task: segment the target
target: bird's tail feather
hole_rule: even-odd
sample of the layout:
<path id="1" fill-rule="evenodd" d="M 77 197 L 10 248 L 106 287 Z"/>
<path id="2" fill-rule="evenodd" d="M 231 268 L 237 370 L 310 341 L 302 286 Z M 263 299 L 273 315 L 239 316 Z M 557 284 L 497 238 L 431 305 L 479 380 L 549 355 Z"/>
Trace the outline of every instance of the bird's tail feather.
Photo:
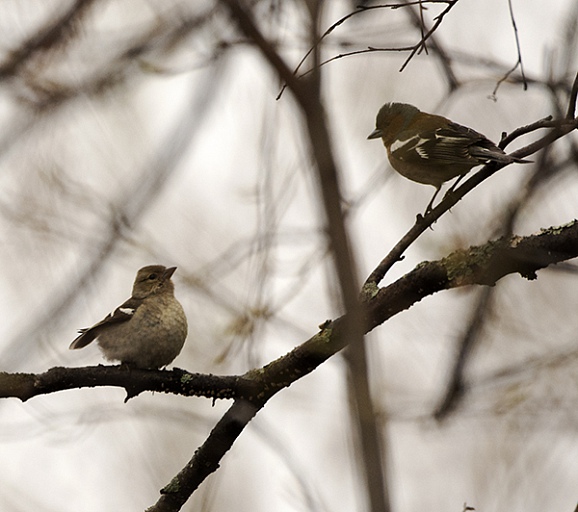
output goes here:
<path id="1" fill-rule="evenodd" d="M 81 329 L 78 331 L 80 335 L 72 341 L 69 347 L 70 350 L 82 348 L 86 346 L 94 340 L 98 334 L 94 329 Z"/>

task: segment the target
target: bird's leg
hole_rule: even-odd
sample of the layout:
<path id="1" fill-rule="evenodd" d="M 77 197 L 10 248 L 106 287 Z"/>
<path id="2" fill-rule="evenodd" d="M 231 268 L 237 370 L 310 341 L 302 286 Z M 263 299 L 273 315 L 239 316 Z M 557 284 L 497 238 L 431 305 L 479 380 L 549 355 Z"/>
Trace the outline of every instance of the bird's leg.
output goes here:
<path id="1" fill-rule="evenodd" d="M 450 187 L 444 195 L 444 198 L 453 192 L 456 188 L 460 181 L 464 178 L 465 174 L 461 174 L 456 180 Z"/>
<path id="2" fill-rule="evenodd" d="M 451 195 L 455 190 L 460 181 L 464 178 L 465 174 L 463 174 L 459 176 L 456 180 L 445 193 L 443 196 L 442 201 L 447 197 Z M 426 214 L 430 212 L 433 205 L 433 202 L 435 198 L 440 190 L 441 187 L 436 190 L 436 191 L 426 210 Z"/>
<path id="3" fill-rule="evenodd" d="M 424 215 L 424 216 L 428 214 L 433 209 L 433 205 L 434 201 L 441 189 L 441 183 L 440 185 L 436 187 L 436 190 L 434 194 L 426 208 Z"/>

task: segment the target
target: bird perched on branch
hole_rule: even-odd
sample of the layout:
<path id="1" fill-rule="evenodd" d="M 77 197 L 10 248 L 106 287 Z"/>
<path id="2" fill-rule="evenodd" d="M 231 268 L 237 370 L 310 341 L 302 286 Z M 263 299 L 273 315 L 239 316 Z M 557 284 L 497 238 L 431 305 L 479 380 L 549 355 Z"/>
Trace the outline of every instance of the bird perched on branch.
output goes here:
<path id="1" fill-rule="evenodd" d="M 96 339 L 101 350 L 107 360 L 115 360 L 136 368 L 157 369 L 171 363 L 181 351 L 187 335 L 187 320 L 181 305 L 174 296 L 174 283 L 170 280 L 177 267 L 166 268 L 160 265 L 152 265 L 139 269 L 135 279 L 131 297 L 114 311 L 92 327 L 79 330 L 80 335 L 71 343 L 69 349 L 78 349 L 84 347 Z"/>
<path id="2" fill-rule="evenodd" d="M 387 150 L 388 158 L 392 167 L 401 175 L 413 181 L 434 186 L 436 191 L 426 209 L 426 214 L 430 211 L 434 201 L 443 183 L 456 177 L 460 177 L 450 190 L 456 187 L 458 181 L 474 167 L 489 162 L 496 162 L 500 164 L 521 163 L 530 163 L 529 161 L 510 156 L 483 135 L 470 128 L 457 124 L 444 117 L 423 112 L 411 105 L 402 103 L 387 103 L 380 110 L 376 119 L 376 128 L 367 139 L 381 138 Z"/>

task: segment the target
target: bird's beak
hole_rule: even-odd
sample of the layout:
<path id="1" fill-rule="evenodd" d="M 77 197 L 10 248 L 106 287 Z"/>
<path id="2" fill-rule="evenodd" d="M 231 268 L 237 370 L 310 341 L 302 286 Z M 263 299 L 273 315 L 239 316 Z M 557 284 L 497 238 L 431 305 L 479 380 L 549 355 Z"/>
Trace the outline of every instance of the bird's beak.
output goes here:
<path id="1" fill-rule="evenodd" d="M 177 269 L 177 267 L 169 267 L 171 268 L 167 268 L 163 274 L 163 280 L 169 280 Z"/>
<path id="2" fill-rule="evenodd" d="M 376 129 L 372 132 L 371 132 L 367 138 L 368 139 L 374 139 L 381 138 L 383 133 L 381 129 Z"/>

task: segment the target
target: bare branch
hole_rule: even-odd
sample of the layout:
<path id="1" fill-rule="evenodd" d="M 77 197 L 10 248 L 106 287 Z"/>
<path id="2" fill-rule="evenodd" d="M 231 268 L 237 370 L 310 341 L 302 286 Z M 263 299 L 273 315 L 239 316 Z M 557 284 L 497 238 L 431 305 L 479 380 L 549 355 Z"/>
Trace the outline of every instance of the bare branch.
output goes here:
<path id="1" fill-rule="evenodd" d="M 443 69 L 445 77 L 447 81 L 449 90 L 451 92 L 457 89 L 460 84 L 454 71 L 452 66 L 451 59 L 448 53 L 435 36 L 433 33 L 429 37 L 429 41 L 430 47 L 438 57 Z M 416 11 L 415 8 L 411 7 L 405 10 L 408 14 L 414 25 L 419 27 L 422 32 L 422 40 L 425 41 L 426 33 L 426 22 L 423 13 L 423 8 L 422 4 L 419 4 L 419 15 Z M 408 7 L 411 2 L 407 2 Z M 426 48 L 425 43 L 423 48 Z"/>
<path id="2" fill-rule="evenodd" d="M 577 117 L 576 110 L 576 105 L 578 93 L 578 73 L 577 73 L 573 82 L 572 88 L 570 94 L 570 98 L 566 115 L 566 119 L 573 119 Z"/>
<path id="3" fill-rule="evenodd" d="M 473 313 L 472 317 L 469 321 L 468 329 L 460 341 L 458 351 L 445 393 L 440 404 L 434 414 L 434 416 L 438 421 L 444 419 L 453 411 L 465 392 L 464 379 L 464 373 L 466 364 L 479 340 L 486 319 L 492 307 L 493 301 L 495 297 L 495 288 L 491 287 L 487 287 L 480 291 L 480 295 L 476 303 L 472 309 Z"/>
<path id="4" fill-rule="evenodd" d="M 14 397 L 26 401 L 33 397 L 65 390 L 102 386 L 112 386 L 125 388 L 127 395 L 125 402 L 145 391 L 152 391 L 190 396 L 202 396 L 214 399 L 229 399 L 252 395 L 254 391 L 253 381 L 237 376 L 228 376 L 220 377 L 211 375 L 193 374 L 181 369 L 165 370 L 144 370 L 125 367 L 121 365 L 111 366 L 100 365 L 95 367 L 71 368 L 55 367 L 41 374 L 0 372 L 0 398 Z"/>
<path id="5" fill-rule="evenodd" d="M 82 21 L 82 18 L 95 2 L 95 0 L 76 0 L 61 16 L 48 23 L 42 28 L 30 36 L 30 38 L 23 42 L 18 49 L 13 51 L 10 56 L 4 63 L 0 65 L 0 81 L 4 80 L 8 77 L 13 75 L 32 57 L 41 52 L 46 52 L 54 49 L 65 42 L 76 25 Z"/>
<path id="6" fill-rule="evenodd" d="M 299 62 L 294 70 L 294 74 L 296 75 L 300 68 L 311 54 L 321 43 L 329 35 L 338 27 L 344 23 L 349 19 L 359 14 L 378 9 L 383 9 L 387 8 L 394 9 L 418 5 L 421 13 L 424 9 L 423 5 L 429 3 L 447 3 L 453 0 L 416 0 L 414 1 L 403 1 L 400 3 L 382 4 L 374 6 L 366 6 L 358 7 L 358 10 L 350 13 L 344 16 L 335 22 L 323 33 L 314 46 L 311 47 L 305 54 Z M 354 52 L 338 56 L 328 60 L 321 64 L 322 65 L 342 57 L 356 54 L 357 52 Z M 305 76 L 312 70 L 310 70 L 299 76 Z M 414 47 L 408 47 L 409 50 Z M 362 52 L 366 52 L 369 50 L 365 50 Z"/>
<path id="7" fill-rule="evenodd" d="M 421 40 L 416 44 L 404 63 L 400 69 L 401 73 L 413 58 L 425 45 L 428 40 L 435 32 L 442 23 L 444 18 L 451 10 L 457 4 L 458 0 L 448 0 L 448 4 L 445 10 L 436 17 L 434 24 L 430 30 L 426 34 L 422 36 Z"/>
<path id="8" fill-rule="evenodd" d="M 491 286 L 506 275 L 518 273 L 529 279 L 535 279 L 538 270 L 552 264 L 578 257 L 578 220 L 565 226 L 543 230 L 539 234 L 526 237 L 515 236 L 497 240 L 477 247 L 456 251 L 442 260 L 422 263 L 409 273 L 390 285 L 365 296 L 364 307 L 366 322 L 364 332 L 369 331 L 428 296 L 441 290 L 477 284 Z M 151 511 L 175 512 L 209 474 L 217 469 L 220 460 L 246 425 L 263 405 L 278 391 L 311 372 L 330 357 L 345 347 L 351 340 L 347 335 L 347 320 L 345 316 L 323 324 L 320 332 L 283 357 L 258 370 L 251 371 L 245 377 L 250 379 L 257 378 L 264 386 L 257 399 L 251 400 L 251 404 L 236 402 L 215 428 L 210 436 L 185 467 L 163 491 L 163 495 Z"/>
<path id="9" fill-rule="evenodd" d="M 102 384 L 123 386 L 132 397 L 146 389 L 220 398 L 234 396 L 234 390 L 243 385 L 248 392 L 243 393 L 244 399 L 238 399 L 217 425 L 209 437 L 185 467 L 163 491 L 160 500 L 150 511 L 177 511 L 208 475 L 217 469 L 220 461 L 247 424 L 264 404 L 280 390 L 306 375 L 350 343 L 348 320 L 346 316 L 323 324 L 320 332 L 282 358 L 240 377 L 222 377 L 198 376 L 179 370 L 169 372 L 144 370 L 127 372 L 119 367 L 104 367 L 71 369 L 56 368 L 39 376 L 28 374 L 0 374 L 0 397 L 15 396 L 24 400 L 41 393 Z M 482 246 L 456 251 L 442 260 L 424 263 L 390 285 L 364 297 L 365 333 L 369 331 L 428 296 L 441 290 L 471 285 L 493 285 L 504 276 L 517 273 L 529 279 L 535 279 L 538 270 L 559 262 L 578 257 L 578 220 L 567 225 L 549 229 L 527 237 L 514 236 L 490 242 Z"/>
<path id="10" fill-rule="evenodd" d="M 514 31 L 517 53 L 517 60 L 515 64 L 497 83 L 491 94 L 491 98 L 495 99 L 498 90 L 502 83 L 506 81 L 509 77 L 516 69 L 520 68 L 521 78 L 522 76 L 523 89 L 527 91 L 528 85 L 525 74 L 522 57 L 521 46 L 520 44 L 518 30 L 513 9 L 512 0 L 508 0 L 509 11 L 511 23 Z"/>

